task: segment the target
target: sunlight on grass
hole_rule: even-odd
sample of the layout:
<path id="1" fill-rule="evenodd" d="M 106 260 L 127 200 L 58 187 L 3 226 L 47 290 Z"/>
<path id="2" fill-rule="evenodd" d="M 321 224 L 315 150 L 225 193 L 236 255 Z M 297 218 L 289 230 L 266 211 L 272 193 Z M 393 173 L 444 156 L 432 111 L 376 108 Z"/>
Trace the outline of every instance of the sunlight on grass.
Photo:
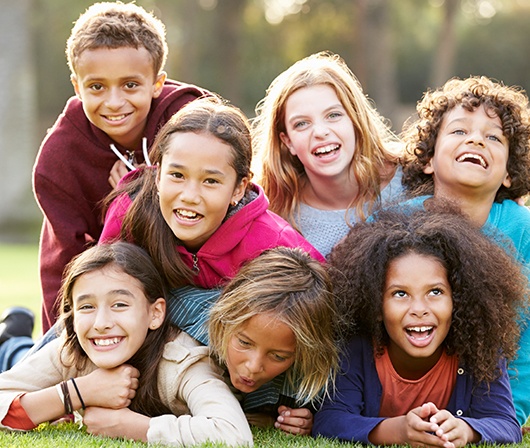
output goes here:
<path id="1" fill-rule="evenodd" d="M 0 244 L 0 314 L 6 307 L 17 305 L 26 307 L 30 309 L 35 313 L 36 319 L 36 327 L 34 331 L 34 335 L 39 335 L 41 326 L 40 319 L 41 294 L 38 273 L 38 247 L 30 245 L 20 245 Z"/>

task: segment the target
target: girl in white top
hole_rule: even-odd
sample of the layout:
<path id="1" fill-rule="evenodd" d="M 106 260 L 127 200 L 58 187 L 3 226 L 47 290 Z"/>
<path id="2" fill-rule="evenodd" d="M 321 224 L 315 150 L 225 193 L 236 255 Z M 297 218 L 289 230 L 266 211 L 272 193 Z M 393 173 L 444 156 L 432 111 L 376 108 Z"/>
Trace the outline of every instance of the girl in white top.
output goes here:
<path id="1" fill-rule="evenodd" d="M 165 290 L 160 276 L 146 253 L 128 242 L 92 247 L 72 261 L 67 270 L 61 291 L 61 318 L 65 329 L 62 335 L 39 351 L 0 375 L 0 426 L 10 429 L 29 430 L 43 422 L 55 420 L 81 410 L 89 433 L 140 440 L 146 442 L 185 445 L 199 444 L 208 440 L 233 445 L 252 445 L 252 435 L 242 409 L 208 356 L 208 348 L 201 345 L 184 333 L 170 326 L 166 316 Z"/>

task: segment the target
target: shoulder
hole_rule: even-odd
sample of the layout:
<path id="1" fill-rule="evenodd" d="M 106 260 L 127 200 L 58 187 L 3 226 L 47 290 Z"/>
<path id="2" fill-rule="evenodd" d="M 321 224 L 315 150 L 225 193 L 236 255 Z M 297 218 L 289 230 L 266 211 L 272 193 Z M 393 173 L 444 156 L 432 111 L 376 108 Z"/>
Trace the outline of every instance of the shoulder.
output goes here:
<path id="1" fill-rule="evenodd" d="M 186 333 L 182 331 L 172 340 L 165 344 L 163 358 L 169 361 L 179 363 L 191 363 L 199 361 L 201 359 L 209 356 L 209 351 L 208 347 L 201 344 Z"/>

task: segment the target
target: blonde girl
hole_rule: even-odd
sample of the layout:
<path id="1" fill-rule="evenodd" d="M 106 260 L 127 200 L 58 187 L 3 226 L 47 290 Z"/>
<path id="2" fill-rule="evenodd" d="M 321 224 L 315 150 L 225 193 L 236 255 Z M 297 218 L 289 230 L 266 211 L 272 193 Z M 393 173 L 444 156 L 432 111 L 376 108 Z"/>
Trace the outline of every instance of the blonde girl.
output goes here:
<path id="1" fill-rule="evenodd" d="M 334 300 L 331 285 L 325 268 L 301 250 L 283 247 L 278 247 L 267 251 L 243 267 L 238 274 L 225 288 L 210 312 L 209 327 L 210 348 L 221 363 L 226 366 L 233 386 L 243 393 L 243 404 L 251 423 L 261 424 L 271 419 L 263 414 L 273 415 L 275 426 L 287 432 L 297 434 L 310 434 L 313 418 L 310 408 L 317 404 L 323 393 L 331 385 L 338 358 L 334 328 L 336 320 Z M 252 392 L 259 390 L 275 397 L 276 407 L 252 409 Z"/>
<path id="2" fill-rule="evenodd" d="M 399 150 L 398 140 L 363 92 L 359 82 L 343 60 L 336 54 L 321 52 L 296 62 L 273 81 L 256 109 L 257 116 L 253 123 L 253 140 L 257 155 L 255 170 L 257 183 L 262 186 L 271 203 L 271 210 L 283 217 L 302 233 L 322 254 L 327 255 L 335 243 L 347 233 L 350 224 L 368 217 L 377 204 L 390 200 L 401 192 L 401 172 L 398 168 Z"/>

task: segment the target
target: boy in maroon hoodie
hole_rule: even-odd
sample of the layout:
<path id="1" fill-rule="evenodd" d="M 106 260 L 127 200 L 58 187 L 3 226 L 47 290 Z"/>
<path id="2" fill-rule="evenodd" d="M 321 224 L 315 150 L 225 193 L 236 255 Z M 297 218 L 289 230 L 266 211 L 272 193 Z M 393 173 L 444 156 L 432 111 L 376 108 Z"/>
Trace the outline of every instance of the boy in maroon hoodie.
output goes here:
<path id="1" fill-rule="evenodd" d="M 159 128 L 186 103 L 204 95 L 209 95 L 207 91 L 196 86 L 168 80 L 163 69 L 167 55 L 164 24 L 141 7 L 131 3 L 108 2 L 93 4 L 75 23 L 67 43 L 66 54 L 76 96 L 69 99 L 63 111 L 41 144 L 34 168 L 33 185 L 35 196 L 44 216 L 39 249 L 40 278 L 43 293 L 42 328 L 45 333 L 57 319 L 56 300 L 64 267 L 76 255 L 98 240 L 102 229 L 103 221 L 101 200 L 110 192 L 121 176 L 135 165 L 146 162 L 146 154 Z"/>

